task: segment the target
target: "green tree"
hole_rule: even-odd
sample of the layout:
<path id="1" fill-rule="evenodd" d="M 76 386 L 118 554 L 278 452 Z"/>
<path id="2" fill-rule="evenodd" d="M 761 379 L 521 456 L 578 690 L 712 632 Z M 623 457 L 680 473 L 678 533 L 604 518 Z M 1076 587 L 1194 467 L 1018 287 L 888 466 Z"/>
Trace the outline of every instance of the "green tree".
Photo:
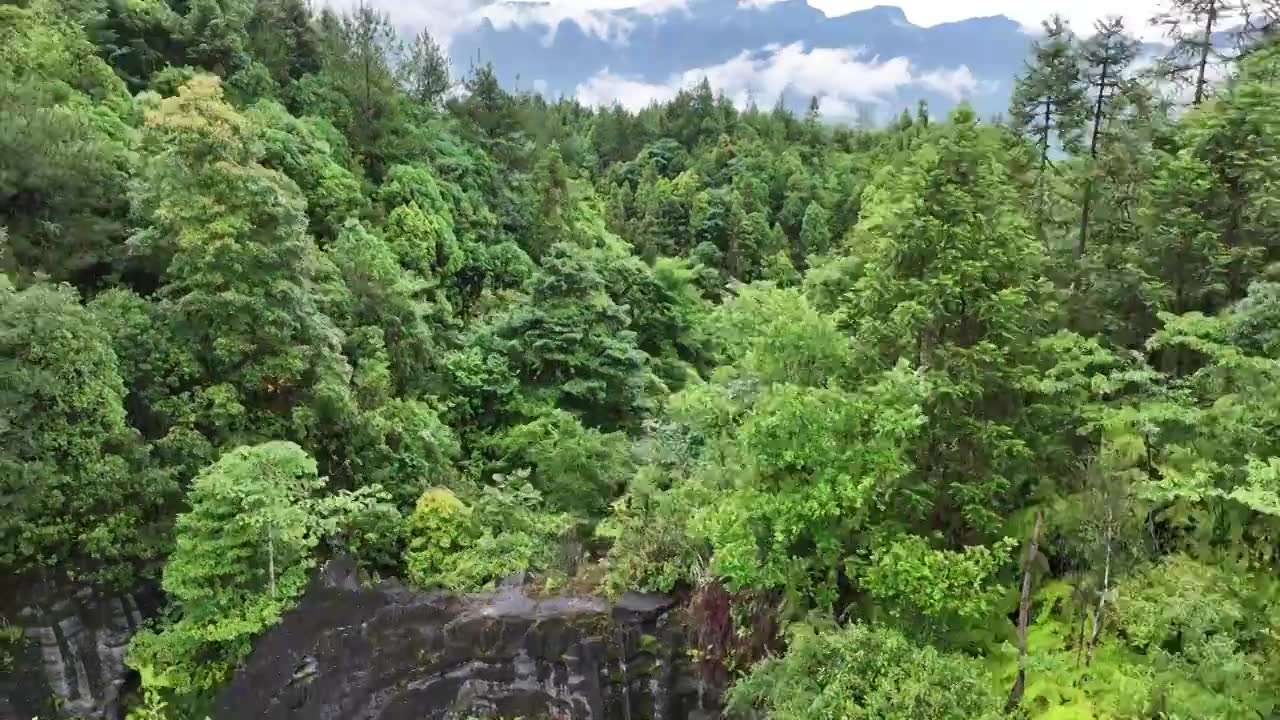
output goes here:
<path id="1" fill-rule="evenodd" d="M 829 252 L 831 243 L 830 213 L 816 202 L 811 202 L 805 212 L 800 231 L 798 246 L 805 257 L 811 254 L 821 255 Z"/>
<path id="2" fill-rule="evenodd" d="M 246 28 L 247 36 L 247 50 L 252 57 L 267 68 L 275 84 L 282 88 L 308 74 L 319 72 L 322 60 L 319 34 L 312 19 L 310 10 L 305 0 L 256 0 Z"/>
<path id="3" fill-rule="evenodd" d="M 1044 36 L 1033 43 L 1032 56 L 1023 73 L 1016 78 L 1010 108 L 1010 117 L 1015 127 L 1021 130 L 1035 145 L 1038 157 L 1034 183 L 1036 191 L 1036 219 L 1039 232 L 1044 238 L 1050 210 L 1052 151 L 1057 146 L 1072 153 L 1076 148 L 1083 128 L 1085 108 L 1085 87 L 1082 81 L 1081 65 L 1077 41 L 1068 24 L 1062 17 L 1056 15 L 1043 23 Z"/>
<path id="4" fill-rule="evenodd" d="M 530 482 L 545 497 L 551 506 L 563 512 L 589 517 L 603 514 L 608 499 L 617 495 L 623 481 L 630 471 L 629 444 L 621 433 L 604 433 L 583 426 L 577 418 L 563 411 L 553 410 L 530 422 L 509 428 L 491 441 L 491 448 L 496 457 L 492 466 L 505 473 L 523 469 L 530 472 Z"/>
<path id="5" fill-rule="evenodd" d="M 1116 111 L 1115 97 L 1125 82 L 1126 71 L 1137 55 L 1138 42 L 1127 35 L 1121 18 L 1112 18 L 1095 24 L 1095 34 L 1083 45 L 1082 56 L 1087 65 L 1086 79 L 1093 98 L 1092 109 L 1088 119 L 1091 124 L 1087 176 L 1083 194 L 1077 255 L 1083 255 L 1087 247 L 1090 216 L 1094 190 L 1094 173 L 1100 151 L 1106 140 L 1107 127 L 1112 124 Z"/>
<path id="6" fill-rule="evenodd" d="M 332 119 L 344 132 L 370 177 L 378 181 L 396 156 L 395 136 L 400 124 L 400 99 L 396 92 L 397 84 L 394 71 L 402 49 L 389 17 L 362 0 L 347 14 L 320 24 L 325 35 L 323 71 L 317 78 L 320 85 L 337 93 L 349 113 Z M 327 116 L 317 108 L 311 114 Z"/>
<path id="7" fill-rule="evenodd" d="M 854 235 L 865 248 L 863 270 L 845 309 L 863 363 L 878 372 L 904 360 L 921 369 L 935 390 L 925 405 L 926 426 L 912 455 L 919 482 L 938 493 L 934 517 L 957 537 L 961 527 L 984 532 L 993 529 L 1012 498 L 1036 476 L 1029 461 L 1022 388 L 1025 379 L 1035 375 L 1035 343 L 1051 317 L 1052 305 L 1040 268 L 1041 257 L 1015 189 L 1003 166 L 999 131 L 978 126 L 970 108 L 961 107 L 946 126 L 933 125 L 932 138 L 914 152 L 905 166 L 885 168 L 866 192 L 862 216 Z"/>
<path id="8" fill-rule="evenodd" d="M 586 425 L 607 431 L 636 426 L 652 407 L 652 398 L 659 385 L 651 369 L 649 356 L 639 348 L 628 310 L 612 301 L 598 263 L 590 252 L 564 243 L 557 243 L 543 260 L 542 271 L 533 279 L 529 302 L 519 304 L 496 322 L 492 339 L 520 378 L 532 400 L 559 407 L 578 415 Z"/>
<path id="9" fill-rule="evenodd" d="M 189 493 L 190 510 L 178 516 L 175 529 L 175 549 L 165 566 L 162 586 L 173 604 L 172 618 L 161 630 L 143 630 L 133 639 L 127 660 L 156 686 L 182 696 L 199 695 L 215 689 L 249 652 L 254 636 L 271 626 L 302 592 L 313 562 L 312 553 L 318 542 L 318 522 L 311 503 L 312 494 L 321 487 L 314 460 L 293 443 L 274 442 L 231 450 L 197 476 Z"/>
<path id="10" fill-rule="evenodd" d="M 1247 6 L 1228 0 L 1169 0 L 1168 6 L 1152 19 L 1153 24 L 1166 26 L 1166 35 L 1170 41 L 1169 48 L 1163 59 L 1164 72 L 1175 81 L 1192 88 L 1194 105 L 1200 105 L 1211 90 L 1211 69 L 1232 59 L 1215 34 L 1220 34 L 1223 26 L 1230 26 L 1239 14 L 1249 15 Z"/>
<path id="11" fill-rule="evenodd" d="M 854 624 L 842 629 L 819 630 L 807 625 L 793 625 L 788 634 L 788 652 L 784 656 L 763 661 L 730 691 L 730 704 L 741 712 L 758 707 L 779 720 L 836 720 L 855 717 L 894 720 L 923 717 L 956 720 L 999 718 L 999 702 L 992 692 L 980 663 L 962 655 L 941 653 L 929 646 L 917 646 L 894 630 Z"/>
<path id="12" fill-rule="evenodd" d="M 51 580 L 102 581 L 115 585 L 125 585 L 165 551 L 163 518 L 176 489 L 171 476 L 149 466 L 146 447 L 125 419 L 125 390 L 111 339 L 68 287 L 39 284 L 17 292 L 6 278 L 0 277 L 0 376 L 4 401 L 0 416 L 0 495 L 7 509 L 0 520 L 0 564 L 11 577 L 44 576 Z"/>
<path id="13" fill-rule="evenodd" d="M 295 118 L 282 106 L 272 101 L 262 101 L 248 109 L 245 114 L 263 148 L 261 164 L 286 176 L 297 184 L 305 199 L 310 232 L 322 246 L 333 241 L 347 220 L 365 215 L 368 209 L 368 201 L 364 195 L 358 170 L 353 171 L 345 138 L 329 122 L 312 117 Z"/>
<path id="14" fill-rule="evenodd" d="M 28 273 L 41 273 L 85 287 L 95 285 L 120 259 L 120 249 L 128 206 L 119 190 L 133 168 L 134 159 L 130 151 L 129 103 L 125 87 L 98 56 L 84 29 L 52 2 L 9 4 L 0 9 L 0 101 L 0 224 L 8 228 L 9 240 L 0 256 L 0 267 Z"/>
<path id="15" fill-rule="evenodd" d="M 245 118 L 224 102 L 217 79 L 201 75 L 147 114 L 147 160 L 130 193 L 135 214 L 141 226 L 129 242 L 160 279 L 159 296 L 171 307 L 170 317 L 200 365 L 184 422 L 200 430 L 216 444 L 281 436 L 303 439 L 332 413 L 344 413 L 346 363 L 333 321 L 321 311 L 318 287 L 326 263 L 307 232 L 303 200 L 295 183 L 260 164 L 260 149 Z M 294 410 L 313 402 L 315 413 L 295 414 Z"/>
<path id="16" fill-rule="evenodd" d="M 442 105 L 445 95 L 452 87 L 449 60 L 439 45 L 425 29 L 415 36 L 407 51 L 406 56 L 398 71 L 410 98 L 427 107 L 438 107 Z"/>
<path id="17" fill-rule="evenodd" d="M 408 546 L 404 557 L 410 580 L 422 587 L 443 587 L 459 591 L 477 591 L 515 572 L 552 569 L 560 537 L 569 527 L 568 517 L 545 509 L 540 494 L 520 476 L 481 488 L 467 501 L 444 487 L 431 488 L 421 496 L 407 522 Z"/>

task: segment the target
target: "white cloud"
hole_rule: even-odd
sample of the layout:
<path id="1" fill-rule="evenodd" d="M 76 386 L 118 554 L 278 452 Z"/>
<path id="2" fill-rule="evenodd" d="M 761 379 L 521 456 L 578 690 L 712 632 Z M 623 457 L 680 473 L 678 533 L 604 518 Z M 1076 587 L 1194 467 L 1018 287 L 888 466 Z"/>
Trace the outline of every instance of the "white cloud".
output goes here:
<path id="1" fill-rule="evenodd" d="M 953 69 L 935 69 L 916 76 L 916 84 L 946 96 L 956 101 L 976 95 L 987 94 L 994 92 L 998 89 L 998 82 L 979 80 L 965 64 Z"/>
<path id="2" fill-rule="evenodd" d="M 582 102 L 597 106 L 617 101 L 631 110 L 642 108 L 650 103 L 671 100 L 680 89 L 692 86 L 705 77 L 714 88 L 742 107 L 753 99 L 767 105 L 785 91 L 802 97 L 819 96 L 823 114 L 830 118 L 853 117 L 859 105 L 884 104 L 896 99 L 897 91 L 914 86 L 927 88 L 957 99 L 992 91 L 992 85 L 976 78 L 968 68 L 934 69 L 917 73 L 909 59 L 869 57 L 861 49 L 829 48 L 806 49 L 800 42 L 784 46 L 770 46 L 756 52 L 743 52 L 723 63 L 684 71 L 658 83 L 622 76 L 605 69 L 577 86 L 575 95 Z"/>
<path id="3" fill-rule="evenodd" d="M 476 13 L 486 0 L 364 0 L 370 7 L 389 15 L 396 28 L 411 28 L 414 33 L 424 28 L 447 50 L 453 35 L 474 26 L 477 21 Z M 349 11 L 357 5 L 358 0 L 320 0 L 320 4 L 341 12 Z"/>
<path id="4" fill-rule="evenodd" d="M 611 104 L 616 101 L 631 110 L 640 110 L 652 102 L 664 102 L 673 98 L 680 86 L 676 84 L 657 84 L 617 75 L 606 68 L 598 72 L 584 83 L 578 85 L 575 92 L 576 97 L 583 103 L 599 106 Z"/>
<path id="5" fill-rule="evenodd" d="M 625 41 L 632 25 L 627 19 L 610 11 L 625 9 L 652 16 L 686 10 L 690 0 L 364 0 L 371 6 L 390 15 L 396 26 L 425 29 L 447 49 L 453 35 L 475 27 L 486 17 L 499 29 L 534 26 L 546 29 L 545 41 L 549 44 L 554 38 L 555 29 L 564 20 L 574 21 L 586 33 L 606 40 Z M 351 9 L 360 0 L 320 0 L 322 4 L 343 11 Z"/>

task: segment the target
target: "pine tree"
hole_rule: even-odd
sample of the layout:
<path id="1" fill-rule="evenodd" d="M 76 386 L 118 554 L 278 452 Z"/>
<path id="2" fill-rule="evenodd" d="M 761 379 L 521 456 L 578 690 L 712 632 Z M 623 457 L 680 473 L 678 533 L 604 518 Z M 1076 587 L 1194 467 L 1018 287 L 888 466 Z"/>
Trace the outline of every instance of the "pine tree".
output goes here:
<path id="1" fill-rule="evenodd" d="M 913 454 L 918 489 L 935 497 L 932 521 L 945 526 L 957 537 L 994 530 L 1002 504 L 1021 494 L 1015 488 L 1035 478 L 1028 465 L 1027 438 L 1021 435 L 1023 383 L 1035 374 L 1031 364 L 1036 343 L 1053 308 L 1041 273 L 1042 257 L 1010 177 L 1006 173 L 1000 132 L 979 126 L 971 108 L 962 105 L 946 126 L 934 125 L 929 139 L 913 152 L 905 167 L 885 167 L 864 194 L 864 209 L 853 237 L 865 249 L 865 266 L 845 309 L 867 373 L 887 370 L 903 359 L 922 369 L 935 390 L 924 406 L 929 422 Z"/>
<path id="2" fill-rule="evenodd" d="M 1114 18 L 1096 23 L 1096 34 L 1084 44 L 1083 54 L 1087 69 L 1086 74 L 1088 85 L 1094 97 L 1092 109 L 1089 119 L 1091 125 L 1087 177 L 1083 197 L 1077 255 L 1083 255 L 1087 245 L 1091 205 L 1093 198 L 1095 167 L 1099 152 L 1112 118 L 1113 101 L 1125 80 L 1124 74 L 1138 51 L 1138 42 L 1126 34 L 1121 18 Z"/>
<path id="3" fill-rule="evenodd" d="M 804 257 L 813 254 L 819 255 L 826 254 L 830 249 L 831 242 L 830 213 L 815 201 L 810 203 L 805 212 L 799 236 L 799 246 Z"/>
<path id="4" fill-rule="evenodd" d="M 1083 127 L 1085 94 L 1079 53 L 1075 37 L 1066 21 L 1056 15 L 1043 23 L 1045 35 L 1034 43 L 1031 60 L 1016 81 L 1010 107 L 1010 115 L 1016 127 L 1030 137 L 1039 152 L 1035 178 L 1037 227 L 1044 241 L 1048 209 L 1050 157 L 1055 146 L 1070 152 L 1077 147 Z"/>
<path id="5" fill-rule="evenodd" d="M 351 117 L 343 129 L 368 172 L 376 180 L 380 179 L 390 160 L 390 141 L 398 124 L 399 99 L 394 91 L 397 85 L 393 71 L 403 49 L 389 18 L 363 0 L 337 22 L 321 23 L 321 27 L 327 27 L 325 72 L 328 82 L 334 83 L 350 107 Z"/>
<path id="6" fill-rule="evenodd" d="M 407 51 L 405 59 L 399 70 L 400 78 L 411 98 L 428 107 L 439 107 L 443 102 L 445 94 L 452 88 L 449 60 L 441 48 L 427 31 L 423 30 L 414 38 Z"/>
<path id="7" fill-rule="evenodd" d="M 1218 36 L 1224 27 L 1230 27 L 1240 18 L 1242 11 L 1238 0 L 1168 0 L 1168 7 L 1151 20 L 1153 24 L 1166 26 L 1166 35 L 1172 43 L 1164 58 L 1164 72 L 1176 82 L 1193 87 L 1193 105 L 1200 105 L 1210 92 L 1213 79 L 1209 73 L 1212 68 L 1228 63 L 1235 59 L 1235 50 L 1223 46 Z"/>

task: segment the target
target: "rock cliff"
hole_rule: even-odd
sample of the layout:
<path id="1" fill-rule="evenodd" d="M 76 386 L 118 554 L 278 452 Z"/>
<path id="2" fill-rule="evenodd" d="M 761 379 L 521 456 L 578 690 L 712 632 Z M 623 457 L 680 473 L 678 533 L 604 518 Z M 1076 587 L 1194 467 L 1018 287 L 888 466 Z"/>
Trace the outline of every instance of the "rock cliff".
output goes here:
<path id="1" fill-rule="evenodd" d="M 129 593 L 106 592 L 92 588 L 69 589 L 38 585 L 24 587 L 13 597 L 4 598 L 2 611 L 8 627 L 0 652 L 0 720 L 29 720 L 34 717 L 50 717 L 51 711 L 88 720 L 116 720 L 120 715 L 119 700 L 130 678 L 123 659 L 128 642 L 140 625 L 158 609 L 161 597 L 155 589 L 143 589 Z"/>
<path id="2" fill-rule="evenodd" d="M 489 594 L 466 596 L 415 592 L 393 581 L 362 587 L 349 563 L 334 560 L 321 572 L 298 606 L 256 644 L 253 655 L 219 696 L 217 720 L 426 720 L 479 717 L 570 720 L 699 720 L 719 715 L 719 691 L 703 682 L 688 654 L 673 600 L 664 596 L 628 594 L 612 605 L 591 597 L 532 598 L 515 582 Z"/>

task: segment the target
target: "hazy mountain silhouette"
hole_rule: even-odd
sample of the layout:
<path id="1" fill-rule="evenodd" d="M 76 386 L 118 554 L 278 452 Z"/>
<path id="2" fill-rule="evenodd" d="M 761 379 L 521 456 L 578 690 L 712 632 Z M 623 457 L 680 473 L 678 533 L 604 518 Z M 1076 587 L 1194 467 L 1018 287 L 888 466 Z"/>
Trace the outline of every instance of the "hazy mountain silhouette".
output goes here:
<path id="1" fill-rule="evenodd" d="M 923 97 L 939 112 L 963 98 L 969 99 L 983 115 L 1005 110 L 1013 76 L 1021 67 L 1031 38 L 1018 23 L 1004 16 L 975 18 L 926 28 L 913 25 L 898 7 L 882 6 L 830 18 L 801 0 L 787 0 L 760 8 L 739 6 L 736 0 L 691 0 L 686 7 L 651 15 L 632 9 L 593 12 L 590 22 L 562 20 L 554 27 L 533 18 L 539 9 L 527 2 L 489 5 L 485 19 L 454 38 L 451 50 L 456 68 L 464 73 L 474 62 L 492 62 L 505 85 L 542 89 L 549 95 L 574 95 L 580 86 L 607 69 L 610 75 L 646 83 L 665 84 L 692 70 L 716 66 L 746 53 L 764 69 L 777 48 L 800 43 L 805 53 L 820 49 L 861 49 L 860 59 L 872 64 L 906 57 L 914 74 L 959 72 L 963 66 L 977 82 L 948 87 L 946 82 L 906 84 L 871 100 L 882 119 Z M 787 104 L 802 108 L 810 94 L 791 86 L 785 92 Z M 857 94 L 857 72 L 826 81 Z M 760 105 L 771 105 L 776 98 L 759 97 Z"/>

